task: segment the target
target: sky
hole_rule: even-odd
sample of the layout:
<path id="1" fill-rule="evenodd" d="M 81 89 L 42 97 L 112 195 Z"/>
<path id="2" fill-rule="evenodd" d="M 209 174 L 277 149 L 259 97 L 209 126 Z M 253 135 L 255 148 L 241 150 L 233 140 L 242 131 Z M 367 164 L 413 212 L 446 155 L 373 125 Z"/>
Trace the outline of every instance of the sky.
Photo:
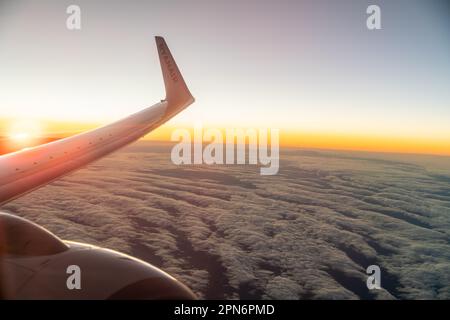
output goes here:
<path id="1" fill-rule="evenodd" d="M 49 130 L 69 131 L 113 121 L 159 101 L 165 94 L 153 36 L 164 36 L 197 102 L 155 133 L 161 137 L 175 127 L 192 127 L 195 122 L 202 122 L 205 126 L 279 128 L 285 144 L 297 146 L 425 153 L 450 154 L 450 7 L 447 1 L 374 1 L 347 0 L 343 1 L 238 0 L 220 1 L 146 1 L 66 0 L 50 1 L 0 0 L 0 135 L 7 134 L 11 126 L 31 118 Z M 82 30 L 72 32 L 66 28 L 67 8 L 71 3 L 81 7 Z M 368 30 L 366 26 L 366 9 L 372 3 L 381 7 L 382 30 Z"/>

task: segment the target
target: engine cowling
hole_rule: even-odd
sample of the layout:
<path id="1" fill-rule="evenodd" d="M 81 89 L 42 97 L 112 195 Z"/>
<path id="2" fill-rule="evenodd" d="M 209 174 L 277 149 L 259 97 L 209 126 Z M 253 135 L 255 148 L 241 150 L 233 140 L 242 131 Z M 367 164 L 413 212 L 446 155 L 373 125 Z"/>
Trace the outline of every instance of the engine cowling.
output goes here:
<path id="1" fill-rule="evenodd" d="M 163 271 L 143 261 L 116 251 L 85 244 L 67 241 L 63 241 L 47 230 L 23 218 L 5 213 L 0 213 L 0 298 L 5 299 L 154 299 L 196 299 L 195 295 L 183 284 Z M 76 266 L 79 271 L 80 288 L 72 288 L 68 284 L 68 280 L 71 275 L 69 271 L 71 266 Z"/>

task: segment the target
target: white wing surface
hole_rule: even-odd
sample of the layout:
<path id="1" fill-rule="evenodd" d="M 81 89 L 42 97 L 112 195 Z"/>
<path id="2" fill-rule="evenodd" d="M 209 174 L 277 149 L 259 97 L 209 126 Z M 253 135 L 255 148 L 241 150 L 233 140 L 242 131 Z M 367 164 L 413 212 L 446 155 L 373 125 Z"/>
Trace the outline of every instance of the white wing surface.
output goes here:
<path id="1" fill-rule="evenodd" d="M 156 40 L 166 91 L 166 98 L 160 102 L 128 117 L 100 128 L 36 147 L 0 156 L 0 206 L 24 194 L 29 192 L 103 157 L 137 140 L 166 122 L 195 101 L 189 90 L 163 38 L 156 36 Z"/>

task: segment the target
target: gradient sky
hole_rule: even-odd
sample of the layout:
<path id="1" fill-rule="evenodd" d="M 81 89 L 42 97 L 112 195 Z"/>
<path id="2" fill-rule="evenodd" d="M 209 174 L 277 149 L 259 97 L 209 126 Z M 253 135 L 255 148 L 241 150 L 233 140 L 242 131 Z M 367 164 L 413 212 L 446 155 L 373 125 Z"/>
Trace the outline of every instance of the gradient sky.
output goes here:
<path id="1" fill-rule="evenodd" d="M 372 141 L 380 150 L 405 151 L 400 145 L 409 143 L 411 151 L 441 153 L 450 150 L 450 7 L 447 1 L 421 1 L 407 0 L 385 1 L 274 1 L 249 0 L 207 1 L 155 1 L 43 0 L 39 1 L 0 0 L 0 119 L 34 117 L 48 120 L 97 123 L 107 123 L 152 104 L 165 96 L 153 35 L 161 35 L 165 37 L 196 100 L 195 104 L 171 121 L 171 125 L 190 125 L 199 120 L 206 125 L 242 127 L 266 127 L 279 128 L 299 139 L 312 138 L 301 145 L 314 146 L 318 140 L 355 138 L 362 147 Z M 366 9 L 369 4 L 379 4 L 382 11 L 382 30 L 370 31 L 366 28 Z M 82 8 L 82 31 L 66 30 L 66 8 L 72 3 Z M 398 147 L 386 148 L 396 140 Z"/>

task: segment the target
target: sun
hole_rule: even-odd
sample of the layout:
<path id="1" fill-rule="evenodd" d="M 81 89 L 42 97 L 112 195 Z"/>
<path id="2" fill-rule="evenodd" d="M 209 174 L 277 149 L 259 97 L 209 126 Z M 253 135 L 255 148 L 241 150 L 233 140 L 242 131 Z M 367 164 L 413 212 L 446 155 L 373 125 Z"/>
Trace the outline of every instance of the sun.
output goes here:
<path id="1" fill-rule="evenodd" d="M 23 133 L 15 133 L 10 135 L 11 140 L 22 143 L 30 140 L 30 134 L 25 132 L 21 132 Z"/>
<path id="2" fill-rule="evenodd" d="M 10 125 L 8 131 L 7 135 L 10 141 L 14 144 L 18 146 L 25 147 L 31 145 L 35 141 L 39 139 L 42 135 L 42 127 L 39 121 L 32 119 L 22 119 L 18 120 L 13 120 Z"/>

